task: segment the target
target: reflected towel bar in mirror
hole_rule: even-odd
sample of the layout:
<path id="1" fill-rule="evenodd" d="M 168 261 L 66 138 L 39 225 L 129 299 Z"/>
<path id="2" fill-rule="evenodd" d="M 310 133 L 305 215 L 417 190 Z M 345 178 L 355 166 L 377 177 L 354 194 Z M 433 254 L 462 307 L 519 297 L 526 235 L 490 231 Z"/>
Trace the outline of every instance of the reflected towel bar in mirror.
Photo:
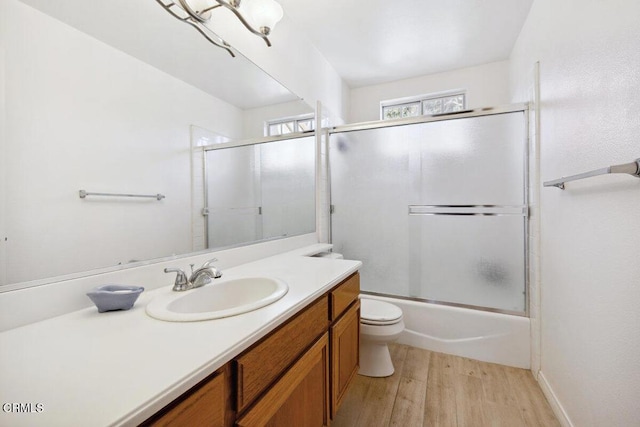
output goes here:
<path id="1" fill-rule="evenodd" d="M 88 196 L 98 196 L 119 197 L 123 197 L 146 198 L 154 198 L 158 200 L 162 200 L 166 197 L 162 194 L 147 195 L 129 194 L 105 193 L 100 193 L 88 192 L 84 190 L 79 190 L 79 198 L 85 198 Z"/>
<path id="2" fill-rule="evenodd" d="M 615 165 L 587 172 L 558 179 L 550 181 L 544 182 L 544 187 L 549 187 L 553 186 L 564 190 L 566 182 L 578 180 L 601 175 L 619 173 L 623 173 L 631 175 L 640 179 L 640 158 L 630 163 Z"/>

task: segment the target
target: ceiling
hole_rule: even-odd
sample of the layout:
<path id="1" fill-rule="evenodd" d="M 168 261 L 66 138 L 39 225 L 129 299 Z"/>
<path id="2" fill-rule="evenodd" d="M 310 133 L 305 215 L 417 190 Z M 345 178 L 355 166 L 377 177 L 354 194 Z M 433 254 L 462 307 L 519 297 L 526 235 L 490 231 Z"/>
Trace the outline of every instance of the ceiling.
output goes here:
<path id="1" fill-rule="evenodd" d="M 285 12 L 333 66 L 349 86 L 353 88 L 446 71 L 507 59 L 525 21 L 533 0 L 405 0 L 401 1 L 375 0 L 321 1 L 294 0 L 279 0 Z"/>
<path id="2" fill-rule="evenodd" d="M 301 0 L 279 0 L 291 22 L 313 43 L 350 87 L 354 88 L 457 69 L 507 59 L 523 25 L 533 0 L 406 0 L 399 2 L 376 0 L 321 1 Z M 204 38 L 187 25 L 179 22 L 152 0 L 110 0 L 106 2 L 79 0 L 20 0 L 100 40 L 242 109 L 258 107 L 300 99 L 244 57 L 231 59 L 226 51 L 210 46 Z"/>

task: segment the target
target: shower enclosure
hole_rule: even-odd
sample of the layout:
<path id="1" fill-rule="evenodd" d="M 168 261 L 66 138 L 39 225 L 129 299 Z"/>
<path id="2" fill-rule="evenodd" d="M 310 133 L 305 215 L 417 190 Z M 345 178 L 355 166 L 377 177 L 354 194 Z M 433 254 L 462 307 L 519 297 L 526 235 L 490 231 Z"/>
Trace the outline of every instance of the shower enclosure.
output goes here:
<path id="1" fill-rule="evenodd" d="M 528 224 L 527 187 L 527 106 L 517 105 L 500 108 L 477 110 L 450 115 L 337 127 L 329 133 L 329 159 L 331 183 L 331 230 L 334 249 L 348 258 L 362 260 L 361 283 L 363 291 L 378 295 L 396 297 L 511 314 L 527 316 L 527 228 Z"/>
<path id="2" fill-rule="evenodd" d="M 259 143 L 251 142 L 229 147 L 213 144 L 204 149 L 204 184 L 205 248 L 217 248 L 235 246 L 266 240 L 314 232 L 315 225 L 315 135 L 293 134 L 284 137 L 261 138 Z"/>

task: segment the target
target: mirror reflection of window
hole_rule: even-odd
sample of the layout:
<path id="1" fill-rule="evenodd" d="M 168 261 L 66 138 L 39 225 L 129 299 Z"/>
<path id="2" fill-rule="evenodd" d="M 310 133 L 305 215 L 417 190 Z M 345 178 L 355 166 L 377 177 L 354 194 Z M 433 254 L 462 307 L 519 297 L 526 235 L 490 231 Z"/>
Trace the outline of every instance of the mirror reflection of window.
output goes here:
<path id="1" fill-rule="evenodd" d="M 306 114 L 301 116 L 281 118 L 270 120 L 265 123 L 265 136 L 274 136 L 283 135 L 300 132 L 309 132 L 315 130 L 315 119 L 313 114 Z"/>

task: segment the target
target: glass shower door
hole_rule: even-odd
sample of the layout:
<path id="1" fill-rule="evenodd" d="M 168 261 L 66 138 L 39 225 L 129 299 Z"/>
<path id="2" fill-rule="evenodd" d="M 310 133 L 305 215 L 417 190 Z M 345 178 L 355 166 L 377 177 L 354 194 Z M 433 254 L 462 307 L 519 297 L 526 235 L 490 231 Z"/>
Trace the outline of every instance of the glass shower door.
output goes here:
<path id="1" fill-rule="evenodd" d="M 375 293 L 517 313 L 526 312 L 525 273 L 526 199 L 525 189 L 526 125 L 524 112 L 517 112 L 446 120 L 331 134 L 330 155 L 333 212 L 332 219 L 332 238 L 335 250 L 350 258 L 363 260 L 362 289 Z"/>
<path id="2" fill-rule="evenodd" d="M 258 146 L 245 146 L 207 151 L 206 171 L 207 190 L 206 203 L 208 210 L 208 247 L 227 247 L 263 239 L 263 227 L 261 217 L 261 207 L 262 191 L 260 183 L 261 165 Z"/>
<path id="3" fill-rule="evenodd" d="M 268 239 L 299 235 L 314 232 L 315 225 L 315 136 L 300 136 L 290 139 L 280 139 L 258 144 L 206 150 L 206 193 L 208 248 L 218 248 L 238 245 Z"/>
<path id="4" fill-rule="evenodd" d="M 284 140 L 260 145 L 260 179 L 262 215 L 262 227 L 264 238 L 293 236 L 311 232 L 315 229 L 315 135 L 291 140 Z"/>

